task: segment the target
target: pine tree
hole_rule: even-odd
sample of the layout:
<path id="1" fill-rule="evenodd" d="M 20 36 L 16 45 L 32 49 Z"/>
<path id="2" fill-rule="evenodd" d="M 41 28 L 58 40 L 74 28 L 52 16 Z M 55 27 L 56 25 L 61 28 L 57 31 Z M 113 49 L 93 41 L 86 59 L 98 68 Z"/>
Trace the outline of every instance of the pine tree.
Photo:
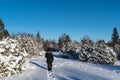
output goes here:
<path id="1" fill-rule="evenodd" d="M 120 47 L 119 35 L 116 27 L 113 29 L 112 38 L 111 37 L 112 41 L 107 43 L 109 46 L 113 47 L 113 49 L 117 54 L 117 59 L 120 60 L 120 50 L 119 45 Z"/>
<path id="2" fill-rule="evenodd" d="M 5 37 L 10 36 L 9 32 L 7 31 L 9 30 L 5 30 L 4 33 L 4 37 L 7 38 Z"/>
<path id="3" fill-rule="evenodd" d="M 41 39 L 39 31 L 38 33 L 37 31 L 36 38 L 37 43 L 41 43 Z"/>
<path id="4" fill-rule="evenodd" d="M 63 42 L 61 38 L 59 36 L 58 43 L 58 47 L 61 49 L 63 46 Z"/>
<path id="5" fill-rule="evenodd" d="M 6 38 L 8 36 L 10 36 L 8 31 L 6 30 L 5 29 L 4 23 L 3 22 L 1 18 L 0 21 L 0 40 L 2 40 L 4 36 Z"/>
<path id="6" fill-rule="evenodd" d="M 68 35 L 64 33 L 63 35 L 59 37 L 58 41 L 58 45 L 60 49 L 68 50 L 69 45 L 71 41 L 71 40 L 69 36 L 70 35 Z"/>
<path id="7" fill-rule="evenodd" d="M 114 45 L 118 43 L 119 41 L 119 36 L 116 26 L 113 30 L 112 39 L 112 45 Z"/>
<path id="8" fill-rule="evenodd" d="M 67 43 L 71 42 L 71 40 L 68 34 L 67 36 L 66 34 L 65 39 L 65 44 L 69 44 Z"/>
<path id="9" fill-rule="evenodd" d="M 81 43 L 84 44 L 91 45 L 91 47 L 94 43 L 94 41 L 89 38 L 91 37 L 87 36 L 84 36 L 82 40 L 81 38 Z"/>
<path id="10" fill-rule="evenodd" d="M 3 30 L 4 30 L 4 24 L 1 18 L 0 21 L 0 31 Z"/>

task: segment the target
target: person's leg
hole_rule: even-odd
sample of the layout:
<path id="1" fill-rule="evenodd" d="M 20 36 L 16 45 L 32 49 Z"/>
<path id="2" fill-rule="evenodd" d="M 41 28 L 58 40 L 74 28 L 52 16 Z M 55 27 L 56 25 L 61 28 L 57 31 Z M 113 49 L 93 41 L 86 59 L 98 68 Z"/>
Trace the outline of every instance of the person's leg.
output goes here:
<path id="1" fill-rule="evenodd" d="M 50 63 L 50 71 L 52 71 L 52 63 Z"/>
<path id="2" fill-rule="evenodd" d="M 47 68 L 49 72 L 49 63 L 47 63 Z"/>
<path id="3" fill-rule="evenodd" d="M 50 71 L 50 63 L 48 63 L 48 71 Z"/>

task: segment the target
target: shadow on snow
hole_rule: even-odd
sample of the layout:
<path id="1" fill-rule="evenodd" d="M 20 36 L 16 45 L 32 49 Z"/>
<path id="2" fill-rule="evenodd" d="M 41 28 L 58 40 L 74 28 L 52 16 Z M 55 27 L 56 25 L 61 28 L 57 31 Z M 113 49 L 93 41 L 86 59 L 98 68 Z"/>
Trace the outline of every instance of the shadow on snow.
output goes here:
<path id="1" fill-rule="evenodd" d="M 47 68 L 42 66 L 35 62 L 31 61 L 30 63 L 36 65 L 36 66 L 41 68 L 47 70 Z"/>

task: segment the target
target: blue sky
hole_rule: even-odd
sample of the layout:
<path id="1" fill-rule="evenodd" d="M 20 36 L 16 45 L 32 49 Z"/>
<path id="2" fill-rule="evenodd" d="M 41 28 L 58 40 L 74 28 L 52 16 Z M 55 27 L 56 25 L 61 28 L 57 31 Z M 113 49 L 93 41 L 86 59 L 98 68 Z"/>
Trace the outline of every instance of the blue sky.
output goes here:
<path id="1" fill-rule="evenodd" d="M 6 30 L 7 28 L 10 33 L 15 32 L 24 32 L 36 34 L 38 30 L 39 31 L 42 37 L 46 39 L 51 39 L 55 38 L 56 40 L 64 33 L 65 33 L 71 36 L 72 40 L 76 40 L 80 41 L 80 39 L 87 35 L 88 36 L 92 39 L 95 40 L 103 39 L 107 41 L 108 41 L 111 39 L 112 31 L 114 27 L 117 27 L 119 34 L 120 32 L 120 1 L 118 0 L 0 0 L 0 16 L 5 24 Z"/>

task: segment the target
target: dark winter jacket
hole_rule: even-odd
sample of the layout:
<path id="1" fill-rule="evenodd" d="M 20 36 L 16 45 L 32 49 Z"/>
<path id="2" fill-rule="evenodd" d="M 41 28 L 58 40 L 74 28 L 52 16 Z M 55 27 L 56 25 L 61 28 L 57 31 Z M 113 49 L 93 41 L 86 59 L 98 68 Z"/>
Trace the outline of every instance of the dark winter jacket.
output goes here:
<path id="1" fill-rule="evenodd" d="M 48 63 L 52 63 L 54 59 L 52 53 L 53 52 L 47 51 L 46 52 L 45 57 L 47 58 L 46 62 Z"/>

